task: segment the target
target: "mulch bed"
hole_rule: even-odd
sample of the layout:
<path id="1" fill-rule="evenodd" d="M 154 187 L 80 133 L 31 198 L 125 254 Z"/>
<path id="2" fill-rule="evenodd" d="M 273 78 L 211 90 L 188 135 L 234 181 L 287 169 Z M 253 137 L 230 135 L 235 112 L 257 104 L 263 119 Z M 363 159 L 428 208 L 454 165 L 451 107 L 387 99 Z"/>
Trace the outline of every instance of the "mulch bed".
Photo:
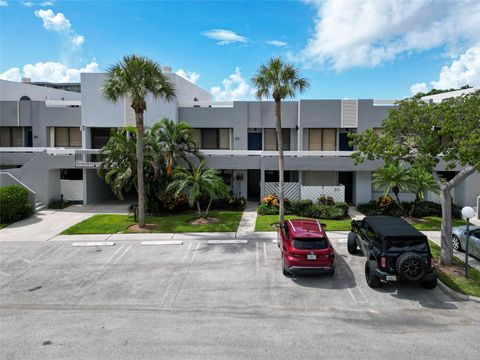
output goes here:
<path id="1" fill-rule="evenodd" d="M 133 224 L 128 227 L 128 231 L 130 232 L 137 233 L 148 233 L 153 231 L 154 230 L 158 229 L 158 225 L 156 224 L 145 224 L 145 226 L 144 228 L 140 228 L 138 224 Z"/>
<path id="2" fill-rule="evenodd" d="M 199 225 L 216 224 L 220 222 L 221 221 L 217 218 L 210 217 L 206 218 L 200 218 L 192 220 L 188 222 L 191 225 Z"/>

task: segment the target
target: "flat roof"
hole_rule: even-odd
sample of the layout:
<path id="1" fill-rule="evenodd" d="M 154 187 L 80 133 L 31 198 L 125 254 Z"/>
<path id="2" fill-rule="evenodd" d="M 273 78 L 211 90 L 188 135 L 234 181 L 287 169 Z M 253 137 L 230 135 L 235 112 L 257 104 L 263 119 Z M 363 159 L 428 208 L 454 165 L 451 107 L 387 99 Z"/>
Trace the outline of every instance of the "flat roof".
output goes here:
<path id="1" fill-rule="evenodd" d="M 367 223 L 375 232 L 376 234 L 384 240 L 425 240 L 428 238 L 407 222 L 401 218 L 397 217 L 387 216 L 368 216 L 364 218 Z"/>

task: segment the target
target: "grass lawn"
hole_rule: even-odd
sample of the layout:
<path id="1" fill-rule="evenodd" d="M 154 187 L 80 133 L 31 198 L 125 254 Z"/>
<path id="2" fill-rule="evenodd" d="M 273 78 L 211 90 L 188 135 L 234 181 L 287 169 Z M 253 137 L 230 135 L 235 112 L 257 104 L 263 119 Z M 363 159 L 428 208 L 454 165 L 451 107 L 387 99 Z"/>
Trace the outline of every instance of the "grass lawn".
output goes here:
<path id="1" fill-rule="evenodd" d="M 199 232 L 234 232 L 236 231 L 242 215 L 241 211 L 213 211 L 209 213 L 209 217 L 219 218 L 220 222 L 215 224 L 195 225 L 189 225 L 187 221 L 197 218 L 197 213 L 191 213 L 163 216 L 159 217 L 155 216 L 146 216 L 146 223 L 151 224 L 157 224 L 159 227 L 152 232 L 164 233 Z M 128 233 L 128 227 L 134 224 L 133 216 L 125 215 L 102 215 L 93 216 L 65 230 L 62 234 L 66 235 L 81 234 L 100 234 L 123 233 Z"/>
<path id="2" fill-rule="evenodd" d="M 256 220 L 255 231 L 275 231 L 275 228 L 271 226 L 274 223 L 278 222 L 278 215 L 258 215 Z M 351 219 L 344 219 L 340 220 L 320 220 L 327 225 L 326 230 L 343 230 L 347 231 L 351 229 Z M 305 219 L 309 218 L 292 215 L 286 215 L 285 218 L 286 220 L 291 219 L 296 219 L 300 218 Z"/>
<path id="3" fill-rule="evenodd" d="M 440 231 L 441 229 L 442 217 L 429 216 L 421 219 L 415 219 L 409 218 L 407 219 L 417 230 L 422 231 L 436 231 L 436 230 Z M 463 225 L 465 225 L 465 220 L 459 219 L 452 219 L 452 227 Z"/>
<path id="4" fill-rule="evenodd" d="M 464 262 L 456 257 L 453 258 L 454 265 L 450 267 L 446 268 L 438 264 L 440 253 L 440 246 L 433 242 L 429 241 L 432 254 L 435 259 L 437 274 L 439 279 L 453 290 L 468 295 L 480 297 L 480 272 L 471 266 L 469 268 L 469 278 L 466 280 L 463 274 Z"/>

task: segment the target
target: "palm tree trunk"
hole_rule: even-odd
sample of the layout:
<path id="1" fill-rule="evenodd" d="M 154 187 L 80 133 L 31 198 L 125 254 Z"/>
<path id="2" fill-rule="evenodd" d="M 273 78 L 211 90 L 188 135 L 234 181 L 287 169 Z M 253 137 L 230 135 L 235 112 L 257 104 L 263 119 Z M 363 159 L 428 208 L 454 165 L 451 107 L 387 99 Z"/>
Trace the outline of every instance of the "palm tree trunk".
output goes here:
<path id="1" fill-rule="evenodd" d="M 144 199 L 145 199 L 144 186 L 144 128 L 143 111 L 135 111 L 136 118 L 137 138 L 136 146 L 137 164 L 137 176 L 138 178 L 137 183 L 138 201 L 138 224 L 140 228 L 145 228 L 145 212 Z"/>
<path id="2" fill-rule="evenodd" d="M 197 206 L 197 209 L 199 217 L 200 217 L 202 216 L 201 211 L 200 202 L 198 201 L 196 202 Z"/>
<path id="3" fill-rule="evenodd" d="M 208 218 L 208 213 L 211 206 L 212 200 L 212 199 L 211 197 L 205 213 L 205 218 Z"/>
<path id="4" fill-rule="evenodd" d="M 284 225 L 284 165 L 283 142 L 281 120 L 281 99 L 275 99 L 275 108 L 276 126 L 277 144 L 278 148 L 279 178 L 279 223 Z"/>

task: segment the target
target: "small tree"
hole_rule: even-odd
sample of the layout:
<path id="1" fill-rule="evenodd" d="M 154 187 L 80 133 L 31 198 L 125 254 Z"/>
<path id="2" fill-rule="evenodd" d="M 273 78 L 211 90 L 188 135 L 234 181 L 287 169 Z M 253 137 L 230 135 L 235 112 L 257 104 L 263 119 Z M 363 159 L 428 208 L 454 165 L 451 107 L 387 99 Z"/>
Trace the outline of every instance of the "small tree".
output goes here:
<path id="1" fill-rule="evenodd" d="M 438 186 L 432 173 L 426 171 L 422 168 L 414 167 L 409 170 L 408 175 L 408 180 L 409 188 L 415 195 L 415 203 L 419 201 L 424 200 L 426 191 L 438 192 Z"/>
<path id="2" fill-rule="evenodd" d="M 389 112 L 389 116 L 383 123 L 384 135 L 380 137 L 374 133 L 371 128 L 361 133 L 352 135 L 353 142 L 357 150 L 352 156 L 357 163 L 366 160 L 383 159 L 387 164 L 404 162 L 413 167 L 421 168 L 433 175 L 440 190 L 442 213 L 441 246 L 441 263 L 445 265 L 451 265 L 453 253 L 451 234 L 452 223 L 451 216 L 452 201 L 451 196 L 451 190 L 471 174 L 480 169 L 480 91 L 462 96 L 448 99 L 438 104 L 428 104 L 418 98 L 402 100 Z M 438 165 L 446 169 L 459 169 L 456 175 L 448 181 L 440 176 L 437 169 Z"/>
<path id="3" fill-rule="evenodd" d="M 403 209 L 399 196 L 400 191 L 406 189 L 408 186 L 408 175 L 409 171 L 404 167 L 400 165 L 392 163 L 393 164 L 387 164 L 377 170 L 374 174 L 372 183 L 378 188 L 384 187 L 384 196 L 388 195 L 391 192 L 393 192 L 399 207 Z"/>
<path id="4" fill-rule="evenodd" d="M 279 223 L 284 224 L 284 162 L 281 117 L 281 101 L 288 97 L 293 98 L 297 92 L 302 93 L 309 87 L 309 81 L 305 78 L 301 77 L 299 71 L 292 65 L 284 62 L 279 58 L 271 58 L 267 64 L 263 64 L 259 66 L 257 73 L 252 79 L 252 83 L 256 88 L 256 96 L 260 99 L 272 96 L 275 102 L 275 109 L 277 144 L 279 156 L 279 198 L 280 202 L 279 207 Z"/>
<path id="5" fill-rule="evenodd" d="M 178 196 L 182 193 L 186 193 L 191 207 L 197 205 L 198 216 L 201 217 L 207 218 L 210 207 L 213 200 L 225 197 L 228 193 L 227 188 L 223 180 L 215 169 L 209 169 L 205 168 L 205 162 L 202 160 L 198 167 L 187 169 L 180 168 L 175 171 L 174 177 L 174 181 L 168 186 L 168 190 L 174 189 L 176 191 L 175 195 Z M 205 213 L 202 213 L 200 200 L 205 197 L 209 200 Z"/>

